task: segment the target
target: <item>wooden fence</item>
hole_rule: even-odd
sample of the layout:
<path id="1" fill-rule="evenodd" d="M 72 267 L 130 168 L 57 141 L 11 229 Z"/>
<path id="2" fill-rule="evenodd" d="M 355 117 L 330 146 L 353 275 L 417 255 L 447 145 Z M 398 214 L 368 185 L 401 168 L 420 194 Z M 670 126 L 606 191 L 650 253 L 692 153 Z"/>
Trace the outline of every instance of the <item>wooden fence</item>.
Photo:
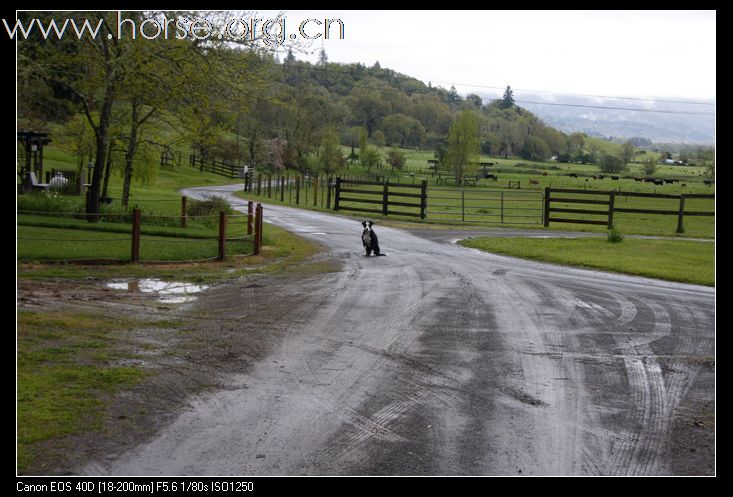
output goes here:
<path id="1" fill-rule="evenodd" d="M 241 177 L 244 175 L 244 167 L 231 164 L 221 161 L 203 159 L 203 158 L 192 153 L 189 157 L 189 162 L 191 166 L 198 167 L 201 172 L 208 172 L 226 177 L 230 179 Z"/>
<path id="2" fill-rule="evenodd" d="M 244 192 L 254 196 L 270 199 L 274 199 L 284 203 L 288 203 L 296 205 L 311 205 L 315 207 L 331 208 L 331 198 L 334 185 L 332 177 L 312 175 L 308 176 L 298 174 L 294 175 L 289 174 L 277 175 L 247 172 L 244 176 Z"/>
<path id="3" fill-rule="evenodd" d="M 677 216 L 677 233 L 684 233 L 684 216 L 715 216 L 715 211 L 693 211 L 685 210 L 685 203 L 687 199 L 714 199 L 715 195 L 707 194 L 682 194 L 678 195 L 666 194 L 584 190 L 572 189 L 560 189 L 546 187 L 545 191 L 544 206 L 544 226 L 548 228 L 551 222 L 599 225 L 603 225 L 611 229 L 614 224 L 614 213 L 623 213 Z M 679 201 L 677 209 L 626 208 L 618 206 L 617 201 L 619 197 L 635 197 L 651 199 L 670 199 Z M 590 218 L 567 217 L 567 214 L 577 214 L 594 217 Z M 578 207 L 565 207 L 568 203 Z M 594 206 L 601 206 L 598 208 L 589 208 Z"/>
<path id="4" fill-rule="evenodd" d="M 263 237 L 263 208 L 261 204 L 254 205 L 253 201 L 248 201 L 248 213 L 230 215 L 223 211 L 218 213 L 218 235 L 213 237 L 150 235 L 142 233 L 143 218 L 150 219 L 156 226 L 161 220 L 176 219 L 178 216 L 142 215 L 140 208 L 134 208 L 131 213 L 119 214 L 104 213 L 95 215 L 99 220 L 120 218 L 131 220 L 130 243 L 130 258 L 121 258 L 98 257 L 79 259 L 40 259 L 46 262 L 81 263 L 132 262 L 159 262 L 166 263 L 187 262 L 201 262 L 211 260 L 225 261 L 228 242 L 244 242 L 252 251 L 255 256 L 261 252 Z M 190 243 L 194 241 L 217 241 L 216 256 L 203 259 L 180 261 L 175 259 L 155 260 L 141 258 L 141 241 L 148 236 L 155 237 L 155 243 L 170 242 Z M 20 244 L 26 241 L 47 242 L 83 243 L 100 242 L 119 243 L 126 238 L 92 239 L 55 239 L 19 236 L 17 239 Z M 58 216 L 81 219 L 91 215 L 86 213 L 47 212 L 20 210 L 16 215 L 45 216 Z M 184 196 L 181 200 L 180 226 L 185 228 L 190 217 L 195 217 L 200 219 L 212 217 L 208 215 L 189 216 L 187 211 L 188 199 Z M 233 230 L 228 225 L 231 220 L 245 218 L 247 235 L 231 236 Z M 100 229 L 91 231 L 116 232 L 112 230 Z M 53 226 L 40 224 L 41 228 Z"/>
<path id="5" fill-rule="evenodd" d="M 419 185 L 354 180 L 350 180 L 336 177 L 335 190 L 334 210 L 343 210 L 381 214 L 386 216 L 391 215 L 418 217 L 425 220 L 427 205 L 427 183 L 424 179 Z M 392 207 L 403 208 L 397 211 Z"/>

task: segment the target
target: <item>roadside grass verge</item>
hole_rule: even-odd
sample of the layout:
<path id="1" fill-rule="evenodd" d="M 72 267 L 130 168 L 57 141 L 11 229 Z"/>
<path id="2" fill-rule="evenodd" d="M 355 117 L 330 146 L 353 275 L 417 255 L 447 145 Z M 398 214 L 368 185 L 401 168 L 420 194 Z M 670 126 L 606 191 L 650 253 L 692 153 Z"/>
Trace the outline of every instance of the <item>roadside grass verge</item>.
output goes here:
<path id="1" fill-rule="evenodd" d="M 264 223 L 262 252 L 258 255 L 233 255 L 246 241 L 231 241 L 227 243 L 228 257 L 225 261 L 182 263 L 139 264 L 125 263 L 106 265 L 76 264 L 42 264 L 35 262 L 18 262 L 18 278 L 88 278 L 107 279 L 124 277 L 155 278 L 196 283 L 222 281 L 253 273 L 267 273 L 291 268 L 321 250 L 318 244 L 304 239 L 268 223 Z M 141 236 L 141 257 L 152 259 L 154 255 L 170 249 L 175 244 L 178 256 L 184 251 L 189 255 L 216 256 L 217 240 L 190 240 L 170 243 L 156 242 L 157 238 Z M 45 257 L 53 252 L 68 259 L 75 249 L 88 257 L 89 249 L 84 247 L 94 244 L 69 241 L 66 248 L 63 242 L 54 242 L 54 247 L 26 245 L 23 249 L 29 255 L 33 249 Z M 112 242 L 104 242 L 104 246 L 118 244 L 115 251 L 106 253 L 129 259 L 130 253 L 130 241 L 128 237 L 123 240 Z M 61 232 L 52 236 L 69 236 L 86 232 L 55 230 Z M 32 235 L 40 238 L 42 230 L 54 228 L 34 228 Z M 110 237 L 107 233 L 91 232 L 87 236 Z M 17 236 L 22 237 L 28 227 L 19 226 Z M 21 251 L 19 240 L 19 256 Z"/>
<path id="2" fill-rule="evenodd" d="M 625 238 L 621 243 L 610 243 L 604 238 L 554 239 L 541 239 L 520 237 L 504 238 L 480 238 L 461 240 L 460 245 L 489 252 L 536 260 L 667 280 L 711 286 L 715 286 L 715 243 L 678 240 L 654 240 Z"/>
<path id="3" fill-rule="evenodd" d="M 96 430 L 101 427 L 107 397 L 142 380 L 147 373 L 141 369 L 123 365 L 122 360 L 135 356 L 124 350 L 125 337 L 120 331 L 138 327 L 170 327 L 176 324 L 169 321 L 140 321 L 118 316 L 107 316 L 65 311 L 22 311 L 18 311 L 17 345 L 17 431 L 18 469 L 20 473 L 31 464 L 36 456 L 35 452 L 40 442 L 82 432 Z"/>
<path id="4" fill-rule="evenodd" d="M 82 259 L 116 259 L 122 262 L 129 260 L 131 251 L 131 238 L 129 234 L 100 232 L 88 230 L 18 226 L 18 258 L 22 261 L 56 261 Z M 214 238 L 183 238 L 171 236 L 151 236 L 142 234 L 140 244 L 140 256 L 142 260 L 175 262 L 176 261 L 193 261 L 216 258 L 218 249 L 218 240 Z M 252 239 L 228 241 L 226 250 L 229 255 L 252 253 Z"/>

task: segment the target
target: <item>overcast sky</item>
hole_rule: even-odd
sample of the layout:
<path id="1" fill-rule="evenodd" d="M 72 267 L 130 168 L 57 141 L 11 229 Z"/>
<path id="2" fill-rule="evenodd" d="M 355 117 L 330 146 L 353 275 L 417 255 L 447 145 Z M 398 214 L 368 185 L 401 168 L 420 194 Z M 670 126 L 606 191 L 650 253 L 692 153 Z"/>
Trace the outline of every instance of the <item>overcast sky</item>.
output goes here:
<path id="1" fill-rule="evenodd" d="M 371 66 L 376 60 L 383 66 L 445 88 L 454 83 L 461 95 L 482 89 L 462 85 L 505 86 L 509 83 L 513 88 L 616 96 L 649 97 L 716 98 L 716 11 L 331 11 L 286 11 L 287 32 L 295 31 L 300 21 L 309 18 L 339 18 L 345 25 L 345 39 L 318 40 L 311 46 L 317 51 L 324 45 L 330 62 L 360 62 Z M 302 59 L 316 61 L 316 56 L 298 55 Z"/>

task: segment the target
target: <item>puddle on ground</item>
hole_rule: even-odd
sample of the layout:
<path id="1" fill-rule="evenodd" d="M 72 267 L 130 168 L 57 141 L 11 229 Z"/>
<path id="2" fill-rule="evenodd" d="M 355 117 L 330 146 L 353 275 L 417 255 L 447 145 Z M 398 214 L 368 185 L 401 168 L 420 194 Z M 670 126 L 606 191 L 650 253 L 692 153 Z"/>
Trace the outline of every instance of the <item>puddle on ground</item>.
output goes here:
<path id="1" fill-rule="evenodd" d="M 206 290 L 209 286 L 178 282 L 172 282 L 155 279 L 142 279 L 136 280 L 115 281 L 107 283 L 106 286 L 113 289 L 145 293 L 153 293 L 157 294 L 157 301 L 163 303 L 169 303 L 173 304 L 191 302 L 197 298 L 196 293 Z"/>

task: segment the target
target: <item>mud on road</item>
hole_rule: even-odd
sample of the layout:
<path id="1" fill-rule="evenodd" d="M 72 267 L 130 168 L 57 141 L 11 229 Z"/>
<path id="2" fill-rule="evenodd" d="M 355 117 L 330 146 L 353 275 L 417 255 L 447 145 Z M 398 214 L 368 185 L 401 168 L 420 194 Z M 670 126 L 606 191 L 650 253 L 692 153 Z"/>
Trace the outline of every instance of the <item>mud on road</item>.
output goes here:
<path id="1" fill-rule="evenodd" d="M 386 258 L 363 257 L 359 243 L 360 226 L 351 218 L 267 205 L 265 219 L 329 247 L 324 256 L 342 269 L 320 276 L 272 277 L 236 282 L 209 290 L 186 310 L 188 336 L 201 337 L 187 344 L 188 354 L 178 354 L 179 363 L 162 368 L 168 406 L 144 419 L 155 420 L 150 429 L 126 430 L 129 438 L 109 436 L 110 442 L 65 465 L 71 472 L 85 474 L 215 475 L 384 474 L 424 475 L 435 474 L 578 474 L 605 475 L 714 474 L 715 289 L 563 267 L 482 253 L 441 241 L 433 241 L 399 230 L 375 226 Z M 232 187 L 187 190 L 188 196 L 229 195 Z M 152 392 L 139 391 L 139 402 L 148 402 Z M 247 305 L 253 298 L 263 305 Z"/>

